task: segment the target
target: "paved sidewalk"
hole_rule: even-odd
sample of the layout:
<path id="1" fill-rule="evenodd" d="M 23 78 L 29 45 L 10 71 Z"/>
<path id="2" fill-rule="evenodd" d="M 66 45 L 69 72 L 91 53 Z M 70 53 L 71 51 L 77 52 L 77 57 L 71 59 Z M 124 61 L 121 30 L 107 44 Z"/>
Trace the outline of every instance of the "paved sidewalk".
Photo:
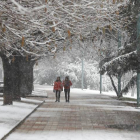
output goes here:
<path id="1" fill-rule="evenodd" d="M 66 103 L 64 99 L 64 92 L 61 93 L 61 99 L 60 103 L 55 103 L 54 93 L 52 91 L 48 91 L 48 98 L 45 103 L 36 110 L 30 117 L 9 136 L 6 140 L 46 140 L 59 140 L 57 139 L 66 140 L 73 140 L 77 139 L 82 140 L 111 140 L 109 139 L 118 140 L 140 140 L 140 110 L 134 108 L 126 105 L 126 104 L 120 101 L 116 100 L 104 95 L 92 94 L 81 94 L 71 93 L 71 98 L 70 103 Z"/>

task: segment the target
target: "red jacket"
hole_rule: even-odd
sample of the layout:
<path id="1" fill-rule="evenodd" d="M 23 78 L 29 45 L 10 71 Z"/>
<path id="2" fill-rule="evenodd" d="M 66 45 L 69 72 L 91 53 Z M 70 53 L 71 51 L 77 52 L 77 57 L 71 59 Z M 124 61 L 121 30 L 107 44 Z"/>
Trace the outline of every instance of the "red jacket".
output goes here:
<path id="1" fill-rule="evenodd" d="M 61 81 L 55 81 L 54 84 L 54 90 L 62 90 L 62 88 L 63 86 Z"/>
<path id="2" fill-rule="evenodd" d="M 70 80 L 66 81 L 67 80 L 63 81 L 64 90 L 65 89 L 70 89 L 70 87 L 72 84 L 72 82 Z"/>

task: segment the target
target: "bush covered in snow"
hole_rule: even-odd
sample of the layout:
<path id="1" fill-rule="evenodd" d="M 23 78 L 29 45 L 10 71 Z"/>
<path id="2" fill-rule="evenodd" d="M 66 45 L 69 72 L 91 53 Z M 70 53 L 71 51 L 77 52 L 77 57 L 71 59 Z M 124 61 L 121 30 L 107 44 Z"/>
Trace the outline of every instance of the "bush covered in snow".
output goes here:
<path id="1" fill-rule="evenodd" d="M 60 76 L 62 81 L 64 80 L 65 76 L 69 76 L 73 84 L 73 87 L 77 88 L 81 88 L 82 74 L 82 61 L 80 58 L 76 58 L 75 61 L 76 62 L 71 63 L 67 61 L 63 62 L 60 62 L 53 60 L 43 62 L 40 62 L 39 66 L 35 66 L 34 73 L 34 82 L 36 83 L 43 84 L 47 83 L 48 85 L 52 85 L 54 81 L 55 81 L 57 76 Z M 100 83 L 100 76 L 98 68 L 98 62 L 94 61 L 94 63 L 90 61 L 84 59 L 84 88 L 94 89 L 95 90 L 99 90 Z M 112 90 L 112 86 L 108 77 L 107 76 L 103 76 L 103 91 Z M 52 62 L 53 61 L 53 64 Z"/>

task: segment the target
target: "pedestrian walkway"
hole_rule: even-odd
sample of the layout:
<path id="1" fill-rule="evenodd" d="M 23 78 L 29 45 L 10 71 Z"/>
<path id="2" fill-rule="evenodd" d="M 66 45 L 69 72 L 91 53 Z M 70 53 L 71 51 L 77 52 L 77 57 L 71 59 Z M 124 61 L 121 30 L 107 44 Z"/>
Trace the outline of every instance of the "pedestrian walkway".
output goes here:
<path id="1" fill-rule="evenodd" d="M 83 140 L 123 140 L 140 140 L 140 110 L 136 109 L 133 107 L 128 106 L 124 103 L 120 101 L 111 98 L 111 97 L 104 95 L 95 94 L 71 93 L 71 98 L 70 103 L 66 103 L 64 99 L 64 92 L 61 93 L 61 98 L 60 103 L 55 103 L 55 96 L 53 92 L 48 90 L 48 97 L 43 105 L 38 108 L 31 116 L 24 121 L 22 125 L 18 127 L 15 131 L 6 138 L 6 140 L 59 140 L 57 139 L 64 140 L 76 140 L 74 139 Z"/>

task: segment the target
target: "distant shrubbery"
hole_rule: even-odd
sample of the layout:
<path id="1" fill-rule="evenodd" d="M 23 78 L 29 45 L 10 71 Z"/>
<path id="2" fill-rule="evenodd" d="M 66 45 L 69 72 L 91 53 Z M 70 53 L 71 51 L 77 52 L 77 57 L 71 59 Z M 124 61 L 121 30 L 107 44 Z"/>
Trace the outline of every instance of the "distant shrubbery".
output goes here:
<path id="1" fill-rule="evenodd" d="M 53 66 L 47 65 L 48 66 L 39 67 L 35 68 L 34 73 L 34 82 L 41 84 L 41 85 L 47 83 L 48 85 L 52 85 L 54 81 L 55 81 L 57 76 L 60 76 L 62 81 L 63 79 L 64 81 L 65 76 L 69 76 L 71 81 L 72 81 L 73 85 L 73 87 L 77 88 L 81 88 L 82 73 L 81 66 L 81 61 L 77 61 L 73 63 L 64 62 L 60 64 L 62 65 L 57 64 L 59 65 L 55 66 L 57 65 Z M 99 85 L 100 76 L 98 70 L 98 63 L 96 63 L 84 62 L 84 87 L 85 89 L 89 88 L 90 89 L 99 90 L 100 86 L 99 88 L 100 84 Z M 104 76 L 103 79 L 103 91 L 112 90 L 112 86 L 108 77 L 106 76 Z"/>

